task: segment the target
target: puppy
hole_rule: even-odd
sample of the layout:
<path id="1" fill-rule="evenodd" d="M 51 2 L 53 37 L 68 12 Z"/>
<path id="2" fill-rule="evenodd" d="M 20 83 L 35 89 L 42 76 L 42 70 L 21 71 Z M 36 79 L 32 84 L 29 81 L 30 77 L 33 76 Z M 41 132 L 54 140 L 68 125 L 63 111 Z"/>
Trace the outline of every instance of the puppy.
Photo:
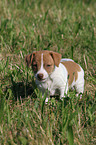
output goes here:
<path id="1" fill-rule="evenodd" d="M 57 89 L 60 93 L 60 99 L 61 99 L 67 94 L 68 88 L 71 88 L 75 86 L 76 90 L 78 94 L 84 92 L 84 72 L 80 65 L 76 63 L 71 59 L 61 59 L 61 54 L 51 51 L 43 50 L 45 51 L 39 51 L 33 52 L 33 53 L 26 56 L 26 58 L 27 66 L 29 67 L 31 66 L 34 73 L 35 78 L 36 78 L 35 82 L 36 82 L 38 88 L 41 90 L 43 96 L 46 91 L 52 96 L 55 95 Z M 48 100 L 48 98 L 46 98 L 46 103 Z"/>

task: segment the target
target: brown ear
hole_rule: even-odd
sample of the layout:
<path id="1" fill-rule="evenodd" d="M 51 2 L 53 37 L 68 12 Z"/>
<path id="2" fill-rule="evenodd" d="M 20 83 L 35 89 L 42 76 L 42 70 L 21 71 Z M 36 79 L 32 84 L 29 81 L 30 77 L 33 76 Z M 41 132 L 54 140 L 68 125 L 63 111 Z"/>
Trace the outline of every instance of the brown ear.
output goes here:
<path id="1" fill-rule="evenodd" d="M 32 61 L 30 61 L 34 58 L 32 58 L 32 54 L 28 54 L 25 58 L 25 62 L 26 61 L 28 67 L 30 67 L 32 63 Z"/>
<path id="2" fill-rule="evenodd" d="M 30 67 L 32 65 L 33 55 L 37 52 L 33 52 L 33 53 L 26 56 L 25 59 L 26 62 L 28 67 Z"/>
<path id="3" fill-rule="evenodd" d="M 61 60 L 61 54 L 60 54 L 56 52 L 50 51 L 50 53 L 53 59 L 56 66 L 58 67 Z"/>

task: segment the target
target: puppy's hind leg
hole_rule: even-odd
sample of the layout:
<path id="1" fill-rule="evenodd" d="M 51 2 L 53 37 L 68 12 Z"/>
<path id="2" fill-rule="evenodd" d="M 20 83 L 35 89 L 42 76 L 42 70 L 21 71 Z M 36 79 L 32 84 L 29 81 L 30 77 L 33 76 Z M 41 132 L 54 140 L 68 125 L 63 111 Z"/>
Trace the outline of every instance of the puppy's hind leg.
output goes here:
<path id="1" fill-rule="evenodd" d="M 78 75 L 78 80 L 77 80 L 75 85 L 77 93 L 78 93 L 77 96 L 81 93 L 83 93 L 81 95 L 84 93 L 84 72 L 79 72 Z M 81 97 L 82 97 L 83 96 L 81 96 Z"/>

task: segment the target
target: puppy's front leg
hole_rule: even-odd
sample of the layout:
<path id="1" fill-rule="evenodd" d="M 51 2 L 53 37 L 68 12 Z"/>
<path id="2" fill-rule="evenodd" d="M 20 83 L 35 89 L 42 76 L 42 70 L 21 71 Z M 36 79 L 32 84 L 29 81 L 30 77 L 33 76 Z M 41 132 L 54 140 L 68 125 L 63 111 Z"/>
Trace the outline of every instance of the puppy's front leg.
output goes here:
<path id="1" fill-rule="evenodd" d="M 49 99 L 47 98 L 49 97 L 46 97 L 45 104 L 47 104 Z"/>
<path id="2" fill-rule="evenodd" d="M 48 89 L 50 90 L 46 93 L 46 97 L 45 102 L 47 104 L 49 99 L 51 98 L 49 97 L 55 95 L 55 90 Z"/>
<path id="3" fill-rule="evenodd" d="M 42 98 L 44 98 L 45 102 L 45 104 L 47 104 L 49 99 L 49 94 L 45 92 L 46 93 L 42 93 Z"/>
<path id="4" fill-rule="evenodd" d="M 66 87 L 62 87 L 60 90 L 60 99 L 63 100 L 63 96 L 65 99 L 65 94 L 67 94 L 68 88 L 68 84 Z"/>
<path id="5" fill-rule="evenodd" d="M 49 103 L 48 102 L 48 95 L 45 100 L 45 104 Z M 45 96 L 44 95 L 46 94 L 42 93 L 42 100 Z"/>
<path id="6" fill-rule="evenodd" d="M 65 97 L 64 94 L 64 89 L 63 87 L 60 91 L 60 98 L 63 102 L 63 97 Z"/>

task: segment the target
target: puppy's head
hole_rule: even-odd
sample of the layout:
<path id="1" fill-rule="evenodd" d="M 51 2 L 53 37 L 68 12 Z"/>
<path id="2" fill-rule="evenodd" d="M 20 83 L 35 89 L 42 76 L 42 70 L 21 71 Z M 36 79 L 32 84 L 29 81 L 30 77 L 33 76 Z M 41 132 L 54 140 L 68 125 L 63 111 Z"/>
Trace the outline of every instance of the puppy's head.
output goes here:
<path id="1" fill-rule="evenodd" d="M 55 66 L 57 66 L 58 68 L 61 58 L 61 54 L 51 51 L 47 51 L 48 50 L 44 51 L 38 51 L 34 52 L 31 54 L 27 55 L 25 59 L 26 59 L 27 65 L 29 67 L 31 66 L 37 80 L 43 82 L 45 82 L 50 74 L 53 72 Z"/>

